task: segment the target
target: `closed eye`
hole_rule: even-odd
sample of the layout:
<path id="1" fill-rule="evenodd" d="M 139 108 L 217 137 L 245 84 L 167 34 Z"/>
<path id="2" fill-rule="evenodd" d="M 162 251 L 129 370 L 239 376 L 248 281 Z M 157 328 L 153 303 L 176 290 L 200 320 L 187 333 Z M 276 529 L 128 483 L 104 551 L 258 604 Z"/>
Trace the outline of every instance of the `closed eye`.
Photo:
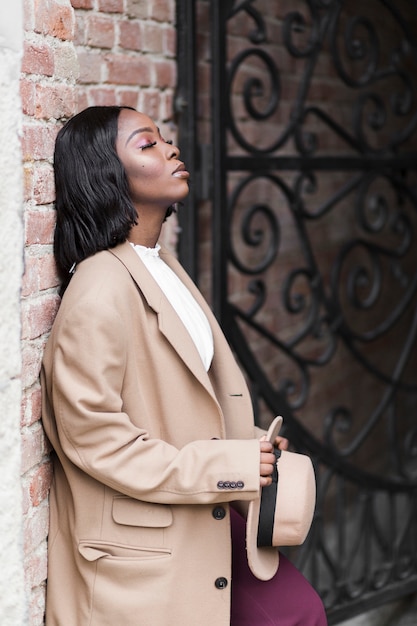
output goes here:
<path id="1" fill-rule="evenodd" d="M 151 142 L 143 146 L 140 146 L 141 151 L 142 150 L 146 150 L 144 149 L 150 148 L 156 145 L 156 140 L 155 142 Z"/>

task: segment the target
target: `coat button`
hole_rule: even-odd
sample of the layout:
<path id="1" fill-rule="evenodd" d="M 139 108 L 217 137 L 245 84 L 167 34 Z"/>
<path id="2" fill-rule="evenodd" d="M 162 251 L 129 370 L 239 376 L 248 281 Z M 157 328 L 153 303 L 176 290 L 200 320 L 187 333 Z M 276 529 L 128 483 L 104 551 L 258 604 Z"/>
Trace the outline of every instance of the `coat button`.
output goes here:
<path id="1" fill-rule="evenodd" d="M 217 589 L 222 589 L 226 588 L 228 583 L 227 579 L 223 577 L 216 578 L 215 585 Z"/>
<path id="2" fill-rule="evenodd" d="M 222 520 L 226 516 L 226 512 L 223 506 L 218 506 L 214 508 L 212 512 L 213 517 L 217 520 Z"/>

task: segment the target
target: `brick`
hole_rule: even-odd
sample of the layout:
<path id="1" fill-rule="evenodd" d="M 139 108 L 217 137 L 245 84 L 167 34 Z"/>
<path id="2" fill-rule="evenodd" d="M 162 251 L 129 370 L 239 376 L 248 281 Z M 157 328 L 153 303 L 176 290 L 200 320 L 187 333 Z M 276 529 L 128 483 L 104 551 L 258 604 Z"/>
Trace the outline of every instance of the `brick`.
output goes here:
<path id="1" fill-rule="evenodd" d="M 59 279 L 54 258 L 52 254 L 48 254 L 41 256 L 29 256 L 28 253 L 25 257 L 25 269 L 22 281 L 22 296 L 27 297 L 35 293 L 59 286 Z"/>
<path id="2" fill-rule="evenodd" d="M 137 109 L 139 97 L 139 90 L 131 90 L 120 90 L 118 93 L 118 104 L 121 106 L 130 106 Z"/>
<path id="3" fill-rule="evenodd" d="M 22 389 L 25 390 L 38 383 L 39 379 L 39 375 L 45 342 L 46 342 L 45 338 L 34 341 L 22 341 Z"/>
<path id="4" fill-rule="evenodd" d="M 49 331 L 51 327 L 51 320 L 53 320 L 59 307 L 60 300 L 58 295 L 53 295 L 30 301 L 23 301 L 22 306 L 22 339 L 34 339 L 43 335 Z"/>
<path id="5" fill-rule="evenodd" d="M 75 108 L 75 90 L 73 86 L 63 85 L 36 84 L 35 89 L 35 117 L 39 119 L 59 119 L 63 117 L 71 117 Z"/>
<path id="6" fill-rule="evenodd" d="M 142 48 L 142 33 L 140 23 L 136 21 L 121 21 L 119 27 L 119 44 L 121 48 L 140 51 Z"/>
<path id="7" fill-rule="evenodd" d="M 72 44 L 66 42 L 55 48 L 54 53 L 54 68 L 55 66 L 54 77 L 55 81 L 61 79 L 75 83 L 79 76 L 79 67 L 78 56 L 75 49 Z"/>
<path id="8" fill-rule="evenodd" d="M 26 245 L 39 244 L 51 244 L 53 240 L 53 236 L 55 223 L 55 211 L 53 210 L 42 211 L 28 210 L 25 215 L 26 236 L 25 241 Z"/>
<path id="9" fill-rule="evenodd" d="M 199 67 L 201 67 L 205 62 L 210 60 L 210 49 L 211 51 L 210 39 L 206 33 L 197 33 L 197 39 L 196 43 L 197 47 L 196 55 L 198 59 L 200 59 Z"/>
<path id="10" fill-rule="evenodd" d="M 54 201 L 55 197 L 54 181 L 53 168 L 51 164 L 42 163 L 35 165 L 34 171 L 33 188 L 33 199 L 37 205 L 42 205 L 51 203 Z"/>
<path id="11" fill-rule="evenodd" d="M 75 21 L 74 12 L 68 0 L 34 0 L 35 16 L 34 30 L 39 33 L 52 36 L 64 40 L 72 40 L 74 35 L 74 29 Z"/>
<path id="12" fill-rule="evenodd" d="M 105 64 L 101 55 L 91 51 L 80 51 L 78 56 L 80 71 L 79 82 L 84 84 L 91 83 L 100 83 L 103 79 Z"/>
<path id="13" fill-rule="evenodd" d="M 23 186 L 24 202 L 30 202 L 32 198 L 33 194 L 33 176 L 34 168 L 32 164 L 28 165 L 29 164 L 24 164 L 23 171 Z"/>
<path id="14" fill-rule="evenodd" d="M 171 91 L 166 91 L 161 94 L 160 102 L 160 106 L 159 119 L 165 122 L 173 120 L 174 114 L 173 105 L 174 107 L 174 95 Z"/>
<path id="15" fill-rule="evenodd" d="M 24 539 L 24 553 L 26 555 L 34 551 L 33 549 L 40 545 L 46 538 L 48 533 L 49 520 L 49 516 L 47 502 L 45 501 L 38 507 L 29 510 L 24 519 L 23 525 Z"/>
<path id="16" fill-rule="evenodd" d="M 26 474 L 26 476 L 21 478 L 22 496 L 22 511 L 23 515 L 26 515 L 31 508 L 30 496 L 29 491 L 29 480 Z"/>
<path id="17" fill-rule="evenodd" d="M 142 35 L 141 39 L 142 41 L 142 50 L 145 52 L 150 52 L 159 53 L 162 49 L 162 27 L 158 24 L 144 22 L 141 23 Z"/>
<path id="18" fill-rule="evenodd" d="M 44 43 L 38 45 L 28 42 L 24 42 L 24 50 L 21 69 L 23 73 L 30 74 L 37 74 L 45 76 L 52 76 L 54 72 L 54 63 L 53 52 L 50 47 L 50 46 Z"/>
<path id="19" fill-rule="evenodd" d="M 22 144 L 22 155 L 25 162 L 29 161 L 45 159 L 51 158 L 54 150 L 54 145 L 58 128 L 54 125 L 33 124 L 29 125 L 27 124 L 23 126 Z"/>
<path id="20" fill-rule="evenodd" d="M 142 57 L 130 57 L 120 54 L 105 55 L 105 60 L 107 64 L 108 74 L 108 78 L 107 82 L 117 84 L 124 84 L 128 85 L 133 84 L 140 86 L 149 86 L 150 82 L 150 75 L 149 60 Z"/>
<path id="21" fill-rule="evenodd" d="M 173 27 L 167 27 L 162 30 L 162 50 L 163 54 L 169 57 L 176 57 L 176 48 L 177 44 L 176 33 L 176 29 Z"/>
<path id="22" fill-rule="evenodd" d="M 102 12 L 113 13 L 123 13 L 123 0 L 98 0 L 98 10 Z"/>
<path id="23" fill-rule="evenodd" d="M 79 112 L 83 110 L 89 106 L 88 96 L 88 92 L 84 89 L 80 88 L 78 89 L 77 108 L 75 112 L 74 110 L 74 113 Z"/>
<path id="24" fill-rule="evenodd" d="M 94 0 L 71 0 L 72 7 L 75 9 L 86 9 L 84 10 L 93 9 L 94 7 Z"/>
<path id="25" fill-rule="evenodd" d="M 20 94 L 22 105 L 22 112 L 27 115 L 33 116 L 35 112 L 35 85 L 32 81 L 22 78 L 20 82 Z"/>
<path id="26" fill-rule="evenodd" d="M 29 488 L 29 492 L 32 506 L 36 507 L 46 498 L 50 488 L 52 480 L 52 466 L 51 462 L 46 462 L 36 468 L 32 475 Z"/>
<path id="27" fill-rule="evenodd" d="M 104 48 L 113 48 L 115 41 L 115 25 L 113 19 L 103 16 L 92 15 L 88 21 L 87 32 L 87 44 L 93 47 Z"/>
<path id="28" fill-rule="evenodd" d="M 198 27 L 198 30 L 208 33 L 209 29 L 208 26 L 210 23 L 210 6 L 208 2 L 197 2 L 196 10 L 197 12 L 197 19 L 196 23 Z"/>
<path id="29" fill-rule="evenodd" d="M 73 42 L 75 46 L 80 46 L 85 45 L 86 41 L 86 32 L 87 22 L 86 18 L 84 14 L 76 14 L 75 19 L 75 30 L 74 35 Z"/>
<path id="30" fill-rule="evenodd" d="M 23 28 L 24 32 L 32 32 L 34 27 L 34 5 L 33 0 L 23 0 Z"/>
<path id="31" fill-rule="evenodd" d="M 21 427 L 29 426 L 41 419 L 42 393 L 39 385 L 35 388 L 30 390 L 23 394 L 21 410 Z"/>
<path id="32" fill-rule="evenodd" d="M 148 16 L 148 7 L 149 3 L 148 0 L 127 0 L 126 7 L 126 15 L 130 18 L 146 19 Z"/>
<path id="33" fill-rule="evenodd" d="M 117 97 L 115 89 L 111 87 L 108 88 L 104 87 L 100 87 L 98 88 L 91 88 L 88 93 L 88 100 L 90 106 L 109 106 L 113 105 L 117 103 Z"/>
<path id="34" fill-rule="evenodd" d="M 174 61 L 166 60 L 155 60 L 152 68 L 154 76 L 154 85 L 160 89 L 164 89 L 168 87 L 175 88 L 176 84 L 177 77 L 176 68 L 176 64 Z"/>
<path id="35" fill-rule="evenodd" d="M 60 282 L 56 265 L 54 256 L 50 253 L 39 258 L 39 290 L 42 291 L 52 288 L 57 287 Z"/>
<path id="36" fill-rule="evenodd" d="M 167 0 L 150 0 L 149 5 L 149 17 L 157 21 L 162 22 L 169 22 L 174 20 L 175 5 L 176 4 Z"/>
<path id="37" fill-rule="evenodd" d="M 211 81 L 210 74 L 210 67 L 206 64 L 200 64 L 198 68 L 199 85 L 201 85 L 200 93 L 201 95 L 206 94 L 210 94 L 210 85 Z"/>
<path id="38" fill-rule="evenodd" d="M 155 121 L 159 119 L 159 114 L 160 102 L 161 96 L 159 90 L 141 90 L 139 97 L 139 111 L 144 113 L 150 117 Z"/>
<path id="39" fill-rule="evenodd" d="M 30 257 L 26 256 L 25 261 L 25 266 L 24 273 L 22 279 L 22 297 L 26 297 L 38 291 L 38 275 L 37 271 L 38 267 L 38 259 L 35 257 Z"/>
<path id="40" fill-rule="evenodd" d="M 43 459 L 48 449 L 48 444 L 42 427 L 39 421 L 37 422 L 29 428 L 22 430 L 21 445 L 22 462 L 21 465 L 22 476 L 30 469 L 38 465 Z"/>

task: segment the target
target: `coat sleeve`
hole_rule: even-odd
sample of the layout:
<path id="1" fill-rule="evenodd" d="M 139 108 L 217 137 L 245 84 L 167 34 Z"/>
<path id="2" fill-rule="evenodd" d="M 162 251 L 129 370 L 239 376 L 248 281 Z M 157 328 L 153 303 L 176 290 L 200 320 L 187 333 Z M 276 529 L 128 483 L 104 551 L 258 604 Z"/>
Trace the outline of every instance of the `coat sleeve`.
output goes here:
<path id="1" fill-rule="evenodd" d="M 148 433 L 135 425 L 123 409 L 122 390 L 127 364 L 129 333 L 116 309 L 104 304 L 98 308 L 87 303 L 79 303 L 66 312 L 55 333 L 52 345 L 49 388 L 50 401 L 55 417 L 59 446 L 72 463 L 98 481 L 131 497 L 151 502 L 175 504 L 206 503 L 254 499 L 259 493 L 259 440 L 211 440 L 193 441 L 179 449 L 159 439 L 150 438 Z"/>

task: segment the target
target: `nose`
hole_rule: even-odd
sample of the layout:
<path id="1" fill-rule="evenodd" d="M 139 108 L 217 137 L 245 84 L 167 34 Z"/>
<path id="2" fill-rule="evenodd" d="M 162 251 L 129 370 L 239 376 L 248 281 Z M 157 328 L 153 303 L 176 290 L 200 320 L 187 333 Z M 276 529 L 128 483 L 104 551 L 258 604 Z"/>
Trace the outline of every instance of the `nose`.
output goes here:
<path id="1" fill-rule="evenodd" d="M 174 144 L 168 144 L 168 150 L 169 158 L 178 158 L 180 154 L 180 151 L 178 147 Z"/>

